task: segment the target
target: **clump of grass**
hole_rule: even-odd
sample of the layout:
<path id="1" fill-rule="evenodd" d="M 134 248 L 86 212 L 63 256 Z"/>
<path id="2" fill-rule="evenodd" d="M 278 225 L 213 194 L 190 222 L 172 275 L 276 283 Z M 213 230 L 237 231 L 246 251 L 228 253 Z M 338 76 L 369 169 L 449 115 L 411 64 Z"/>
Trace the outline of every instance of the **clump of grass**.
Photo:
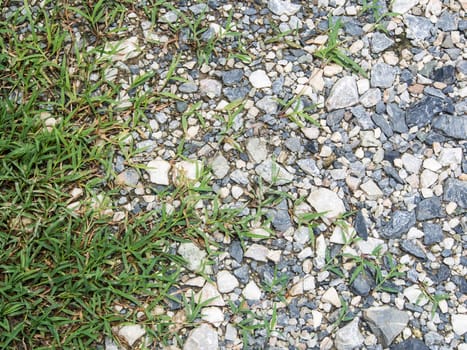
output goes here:
<path id="1" fill-rule="evenodd" d="M 328 19 L 329 27 L 329 35 L 328 40 L 326 46 L 318 50 L 314 54 L 315 56 L 326 61 L 330 61 L 335 63 L 345 68 L 348 68 L 366 78 L 367 74 L 363 68 L 351 58 L 344 53 L 339 47 L 341 43 L 338 39 L 338 34 L 339 30 L 342 26 L 342 23 L 340 19 L 335 20 L 331 15 Z"/>

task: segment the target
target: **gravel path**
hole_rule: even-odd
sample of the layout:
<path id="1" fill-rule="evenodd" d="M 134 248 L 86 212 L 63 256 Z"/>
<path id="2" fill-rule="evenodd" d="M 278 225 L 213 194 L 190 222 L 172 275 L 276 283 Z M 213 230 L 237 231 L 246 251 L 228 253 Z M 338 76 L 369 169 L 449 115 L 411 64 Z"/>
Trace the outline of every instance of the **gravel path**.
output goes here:
<path id="1" fill-rule="evenodd" d="M 215 233 L 210 251 L 197 241 L 174 244 L 173 252 L 188 260 L 172 299 L 161 312 L 174 319 L 172 345 L 150 345 L 150 349 L 384 349 L 467 349 L 466 215 L 467 201 L 467 103 L 465 34 L 467 1 L 427 0 L 363 1 L 375 6 L 362 13 L 362 1 L 305 0 L 198 1 L 182 0 L 161 5 L 155 25 L 139 14 L 137 5 L 125 18 L 126 30 L 120 33 L 120 51 L 112 56 L 114 67 L 105 71 L 106 79 L 123 85 L 119 108 L 132 108 L 130 84 L 138 77 L 150 72 L 155 77 L 139 85 L 142 90 L 167 92 L 167 103 L 147 108 L 144 117 L 125 141 L 129 148 L 141 151 L 133 160 L 149 169 L 138 172 L 124 161 L 123 153 L 114 159 L 115 181 L 122 186 L 113 221 L 123 220 L 127 212 L 137 213 L 157 209 L 158 204 L 150 189 L 173 185 L 175 172 L 195 181 L 201 168 L 210 169 L 212 186 L 224 207 L 244 208 L 238 218 L 257 217 L 249 223 L 251 237 L 238 238 Z M 330 26 L 339 18 L 341 22 L 336 49 L 359 66 L 361 72 L 317 57 L 316 52 L 328 44 Z M 117 333 L 131 345 L 144 341 L 145 329 L 137 324 L 122 326 Z M 177 327 L 187 316 L 181 295 L 203 306 L 193 325 Z M 119 348 L 108 338 L 104 349 Z M 309 214 L 323 213 L 313 221 Z M 197 26 L 205 29 L 194 36 Z"/>

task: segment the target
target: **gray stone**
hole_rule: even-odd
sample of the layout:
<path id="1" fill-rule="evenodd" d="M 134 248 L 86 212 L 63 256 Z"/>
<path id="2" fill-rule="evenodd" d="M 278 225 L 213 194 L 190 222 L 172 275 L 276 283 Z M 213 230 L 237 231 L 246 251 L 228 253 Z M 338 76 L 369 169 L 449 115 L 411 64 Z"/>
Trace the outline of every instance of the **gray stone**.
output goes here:
<path id="1" fill-rule="evenodd" d="M 437 23 L 438 28 L 445 32 L 457 30 L 457 26 L 458 27 L 456 18 L 454 14 L 448 11 L 444 11 L 439 17 Z"/>
<path id="2" fill-rule="evenodd" d="M 241 244 L 240 241 L 234 241 L 230 244 L 229 249 L 229 253 L 234 260 L 238 263 L 241 263 L 243 259 L 243 249 Z"/>
<path id="3" fill-rule="evenodd" d="M 400 109 L 398 105 L 393 103 L 391 103 L 387 105 L 387 112 L 390 118 L 390 121 L 392 125 L 393 131 L 400 133 L 404 133 L 408 132 L 408 126 L 407 126 L 405 118 L 406 114 L 402 109 Z"/>
<path id="4" fill-rule="evenodd" d="M 417 240 L 402 240 L 400 244 L 401 249 L 406 252 L 414 256 L 423 260 L 427 259 L 426 258 L 426 254 L 422 247 L 419 244 Z"/>
<path id="5" fill-rule="evenodd" d="M 446 115 L 442 115 L 437 117 L 433 120 L 433 128 L 437 130 L 441 131 L 446 135 L 453 138 L 461 140 L 467 140 L 467 116 L 458 116 Z"/>
<path id="6" fill-rule="evenodd" d="M 201 14 L 209 9 L 207 4 L 202 4 L 202 3 L 200 4 L 196 4 L 189 7 L 190 11 L 194 14 L 197 15 Z"/>
<path id="7" fill-rule="evenodd" d="M 345 208 L 344 204 L 341 200 L 336 193 L 326 188 L 320 188 L 311 192 L 307 200 L 314 209 L 319 213 L 324 213 L 323 218 L 334 219 L 345 212 Z"/>
<path id="8" fill-rule="evenodd" d="M 266 72 L 263 70 L 256 70 L 250 74 L 249 79 L 250 83 L 256 88 L 259 89 L 271 87 L 272 83 Z"/>
<path id="9" fill-rule="evenodd" d="M 226 71 L 222 73 L 222 80 L 224 85 L 230 86 L 234 85 L 238 83 L 242 80 L 244 74 L 242 69 L 231 69 L 233 70 Z"/>
<path id="10" fill-rule="evenodd" d="M 373 35 L 371 42 L 371 49 L 373 53 L 380 53 L 390 47 L 394 44 L 394 40 L 390 39 L 386 35 L 379 32 L 375 32 Z"/>
<path id="11" fill-rule="evenodd" d="M 329 96 L 326 102 L 326 107 L 328 111 L 339 109 L 352 106 L 358 103 L 359 97 L 356 82 L 354 78 L 349 76 L 347 76 L 340 79 L 336 82 L 332 88 Z"/>
<path id="12" fill-rule="evenodd" d="M 298 137 L 294 137 L 290 138 L 287 138 L 284 143 L 285 146 L 292 152 L 296 153 L 300 153 L 302 150 L 301 139 Z"/>
<path id="13" fill-rule="evenodd" d="M 348 324 L 336 332 L 335 345 L 338 350 L 352 350 L 358 348 L 363 345 L 364 339 L 363 335 L 359 332 L 359 319 L 355 318 Z"/>
<path id="14" fill-rule="evenodd" d="M 183 93 L 193 93 L 197 91 L 198 90 L 198 86 L 195 83 L 191 82 L 187 82 L 182 84 L 179 86 L 179 91 Z"/>
<path id="15" fill-rule="evenodd" d="M 452 65 L 444 65 L 441 67 L 433 70 L 430 75 L 431 79 L 438 82 L 443 82 L 447 84 L 451 84 L 455 82 L 456 80 L 456 76 L 455 67 Z M 427 86 L 426 90 L 425 88 L 425 93 L 429 93 L 430 91 Z M 439 97 L 443 98 L 442 96 Z"/>
<path id="16" fill-rule="evenodd" d="M 134 169 L 131 168 L 126 170 L 121 173 L 116 177 L 115 182 L 117 184 L 131 187 L 135 187 L 138 183 L 140 178 L 139 173 Z"/>
<path id="17" fill-rule="evenodd" d="M 360 102 L 363 106 L 367 108 L 375 106 L 381 101 L 382 95 L 380 89 L 376 88 L 372 88 L 368 90 L 360 97 Z"/>
<path id="18" fill-rule="evenodd" d="M 409 15 L 405 16 L 407 28 L 407 38 L 409 39 L 424 40 L 429 38 L 433 29 L 433 25 L 429 19 L 424 17 Z"/>
<path id="19" fill-rule="evenodd" d="M 309 158 L 305 159 L 301 159 L 297 161 L 297 165 L 306 173 L 309 175 L 315 176 L 319 176 L 320 175 L 320 171 L 316 164 L 315 160 L 311 159 L 312 158 Z"/>
<path id="20" fill-rule="evenodd" d="M 195 244 L 191 242 L 181 243 L 178 249 L 178 254 L 182 256 L 186 260 L 187 264 L 186 267 L 190 270 L 196 272 L 200 272 L 203 267 L 205 258 L 207 254 L 205 251 L 198 248 Z"/>
<path id="21" fill-rule="evenodd" d="M 388 306 L 384 306 L 380 307 L 373 307 L 364 311 L 363 316 L 378 339 L 383 346 L 384 347 L 389 347 L 392 342 L 402 331 L 408 323 L 409 317 L 407 313 Z"/>
<path id="22" fill-rule="evenodd" d="M 249 138 L 247 141 L 246 146 L 246 150 L 248 155 L 251 159 L 252 161 L 256 163 L 260 163 L 265 160 L 266 160 L 268 154 L 267 147 L 266 143 L 261 139 L 259 138 Z"/>
<path id="23" fill-rule="evenodd" d="M 204 323 L 198 327 L 191 331 L 183 347 L 183 350 L 218 350 L 218 335 L 214 328 Z"/>
<path id="24" fill-rule="evenodd" d="M 462 208 L 467 208 L 467 182 L 459 180 L 452 178 L 447 178 L 444 183 L 444 194 L 443 199 L 446 201 L 453 202 L 457 203 L 458 206 Z"/>
<path id="25" fill-rule="evenodd" d="M 397 171 L 397 170 L 390 166 L 384 166 L 383 169 L 386 173 L 387 174 L 393 178 L 394 180 L 400 184 L 404 184 L 405 182 L 399 175 Z"/>
<path id="26" fill-rule="evenodd" d="M 121 337 L 131 346 L 135 344 L 140 338 L 146 334 L 146 330 L 140 325 L 136 324 L 128 324 L 130 325 L 126 325 L 119 329 L 118 334 Z"/>
<path id="27" fill-rule="evenodd" d="M 376 285 L 374 279 L 371 274 L 367 271 L 363 269 L 352 282 L 351 284 L 351 288 L 354 293 L 361 296 L 368 296 L 370 292 L 375 286 Z"/>
<path id="28" fill-rule="evenodd" d="M 416 215 L 418 221 L 423 221 L 435 218 L 443 217 L 441 202 L 438 197 L 431 197 L 421 201 L 418 205 L 416 209 Z"/>
<path id="29" fill-rule="evenodd" d="M 235 276 L 239 279 L 241 283 L 245 284 L 249 282 L 249 278 L 250 274 L 249 273 L 249 269 L 247 265 L 244 265 L 239 268 L 234 270 L 233 272 Z"/>
<path id="30" fill-rule="evenodd" d="M 250 184 L 249 183 L 248 175 L 246 173 L 239 169 L 235 169 L 230 175 L 230 178 L 235 182 L 239 184 L 246 185 Z"/>
<path id="31" fill-rule="evenodd" d="M 372 114 L 372 119 L 376 126 L 378 126 L 381 130 L 388 138 L 392 136 L 393 136 L 393 131 L 389 123 L 388 122 L 382 115 L 378 114 L 374 113 L 376 114 Z"/>
<path id="32" fill-rule="evenodd" d="M 410 338 L 401 342 L 390 347 L 390 350 L 429 350 L 429 347 L 426 346 L 424 342 L 418 339 L 414 338 Z"/>
<path id="33" fill-rule="evenodd" d="M 432 245 L 440 242 L 444 239 L 444 235 L 443 235 L 441 226 L 437 224 L 428 222 L 424 222 L 426 223 L 423 223 L 424 243 L 426 245 Z"/>
<path id="34" fill-rule="evenodd" d="M 228 173 L 230 169 L 230 167 L 229 163 L 225 157 L 221 154 L 218 154 L 212 161 L 211 165 L 214 176 L 218 179 L 221 179 L 225 177 Z"/>
<path id="35" fill-rule="evenodd" d="M 292 222 L 288 210 L 287 200 L 283 200 L 277 205 L 275 209 L 269 210 L 267 212 L 267 216 L 272 219 L 272 224 L 275 230 L 280 232 L 284 232 L 292 226 Z"/>
<path id="36" fill-rule="evenodd" d="M 410 106 L 407 111 L 406 118 L 407 125 L 410 127 L 415 126 L 422 127 L 430 123 L 435 115 L 441 112 L 445 109 L 445 104 L 443 100 L 437 97 L 427 96 L 418 102 Z"/>
<path id="37" fill-rule="evenodd" d="M 356 215 L 354 224 L 354 228 L 358 235 L 360 237 L 364 240 L 368 240 L 368 231 L 366 221 L 361 211 L 362 210 L 359 210 Z"/>
<path id="38" fill-rule="evenodd" d="M 256 173 L 265 181 L 270 184 L 277 185 L 283 185 L 293 181 L 294 176 L 291 174 L 281 166 L 275 162 L 269 159 L 263 162 L 256 167 Z"/>
<path id="39" fill-rule="evenodd" d="M 446 341 L 444 337 L 436 332 L 430 331 L 425 334 L 424 337 L 425 344 L 430 348 L 431 347 L 432 348 L 436 347 L 437 349 L 439 348 L 438 346 L 446 343 Z"/>
<path id="40" fill-rule="evenodd" d="M 227 98 L 228 99 L 230 103 L 231 102 L 239 100 L 243 100 L 248 94 L 250 92 L 250 88 L 249 88 L 245 86 L 241 86 L 239 87 L 227 87 L 223 89 L 223 93 Z"/>
<path id="41" fill-rule="evenodd" d="M 397 210 L 392 214 L 391 218 L 387 224 L 381 229 L 381 236 L 388 239 L 400 238 L 404 233 L 408 232 L 409 229 L 415 225 L 416 220 L 415 213 L 406 211 Z"/>
<path id="42" fill-rule="evenodd" d="M 218 81 L 213 79 L 204 79 L 200 80 L 200 91 L 203 95 L 207 95 L 210 99 L 211 98 L 217 97 L 221 95 L 222 84 Z"/>
<path id="43" fill-rule="evenodd" d="M 362 130 L 369 130 L 369 129 L 373 130 L 375 126 L 370 116 L 365 109 L 360 105 L 356 106 L 351 109 L 352 114 L 356 119 Z"/>
<path id="44" fill-rule="evenodd" d="M 232 291 L 239 286 L 238 280 L 228 271 L 224 270 L 218 272 L 217 276 L 217 286 L 220 293 L 228 293 Z"/>
<path id="45" fill-rule="evenodd" d="M 263 111 L 267 114 L 269 114 L 273 115 L 277 113 L 278 108 L 278 104 L 277 99 L 273 97 L 268 95 L 266 96 L 256 102 L 256 107 Z"/>
<path id="46" fill-rule="evenodd" d="M 290 0 L 269 0 L 268 3 L 268 7 L 270 11 L 276 15 L 280 15 L 278 16 L 284 15 L 291 16 L 295 14 L 300 10 L 301 6 L 297 4 L 293 4 Z"/>
<path id="47" fill-rule="evenodd" d="M 396 69 L 393 67 L 385 63 L 377 63 L 372 67 L 371 74 L 371 78 L 370 82 L 372 87 L 376 87 L 387 88 L 391 87 L 393 85 L 396 73 Z"/>
<path id="48" fill-rule="evenodd" d="M 166 12 L 166 13 L 159 17 L 159 22 L 166 23 L 173 23 L 177 21 L 178 17 L 176 13 L 177 12 L 171 11 Z"/>
<path id="49" fill-rule="evenodd" d="M 419 3 L 419 0 L 394 0 L 392 3 L 392 11 L 396 13 L 403 14 L 407 12 L 412 8 Z"/>

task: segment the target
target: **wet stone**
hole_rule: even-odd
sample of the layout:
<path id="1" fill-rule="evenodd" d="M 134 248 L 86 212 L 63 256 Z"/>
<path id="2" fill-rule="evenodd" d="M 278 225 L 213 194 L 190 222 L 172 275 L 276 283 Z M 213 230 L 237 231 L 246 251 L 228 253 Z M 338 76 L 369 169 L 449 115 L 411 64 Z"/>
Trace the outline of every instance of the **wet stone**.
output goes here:
<path id="1" fill-rule="evenodd" d="M 409 229 L 415 225 L 416 220 L 415 213 L 406 211 L 396 210 L 392 215 L 388 223 L 383 227 L 381 231 L 381 235 L 385 238 L 389 239 L 400 238 L 404 233 L 408 232 Z"/>
<path id="2" fill-rule="evenodd" d="M 425 260 L 426 256 L 425 252 L 420 246 L 416 240 L 402 240 L 400 246 L 402 250 L 418 258 Z"/>
<path id="3" fill-rule="evenodd" d="M 416 215 L 418 221 L 423 221 L 435 218 L 443 217 L 441 202 L 438 197 L 431 197 L 421 201 L 418 205 L 416 209 Z"/>
<path id="4" fill-rule="evenodd" d="M 423 223 L 424 240 L 424 244 L 427 245 L 434 245 L 432 244 L 438 243 L 442 241 L 444 237 L 443 235 L 441 226 L 437 224 L 427 222 Z"/>

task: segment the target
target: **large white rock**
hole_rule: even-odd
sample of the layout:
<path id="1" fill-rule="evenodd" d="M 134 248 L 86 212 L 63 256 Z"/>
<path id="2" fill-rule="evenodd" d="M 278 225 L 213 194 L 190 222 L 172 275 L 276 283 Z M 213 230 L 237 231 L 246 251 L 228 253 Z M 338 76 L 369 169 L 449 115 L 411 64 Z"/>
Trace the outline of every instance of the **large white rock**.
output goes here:
<path id="1" fill-rule="evenodd" d="M 137 57 L 141 53 L 142 49 L 138 45 L 138 39 L 135 35 L 135 37 L 131 37 L 125 40 L 119 41 L 115 41 L 106 43 L 104 50 L 104 58 L 107 58 L 113 61 L 125 61 L 129 59 Z"/>
<path id="2" fill-rule="evenodd" d="M 246 145 L 246 149 L 249 156 L 255 163 L 260 163 L 266 159 L 268 154 L 267 149 L 266 143 L 262 140 L 259 138 L 249 138 L 247 141 Z"/>
<path id="3" fill-rule="evenodd" d="M 178 254 L 182 256 L 186 261 L 188 265 L 185 267 L 190 270 L 196 272 L 202 272 L 200 271 L 203 267 L 203 263 L 206 256 L 206 252 L 198 247 L 192 242 L 185 243 L 181 243 L 178 249 Z"/>
<path id="4" fill-rule="evenodd" d="M 224 314 L 221 309 L 222 308 L 214 307 L 207 307 L 202 309 L 201 313 L 202 315 L 202 319 L 212 324 L 217 327 L 219 327 L 223 321 L 224 319 Z"/>
<path id="5" fill-rule="evenodd" d="M 467 314 L 453 314 L 451 317 L 451 321 L 453 329 L 456 334 L 460 336 L 464 335 L 467 331 Z"/>
<path id="6" fill-rule="evenodd" d="M 193 330 L 188 337 L 183 347 L 183 350 L 218 350 L 219 347 L 218 342 L 218 335 L 214 328 L 204 323 Z"/>
<path id="7" fill-rule="evenodd" d="M 403 14 L 407 12 L 419 3 L 419 0 L 395 0 L 392 4 L 392 11 L 398 13 Z"/>
<path id="8" fill-rule="evenodd" d="M 265 181 L 270 184 L 275 185 L 283 185 L 292 181 L 293 181 L 293 175 L 291 174 L 281 166 L 270 159 L 263 162 L 256 167 L 256 173 Z"/>
<path id="9" fill-rule="evenodd" d="M 328 189 L 324 188 L 319 188 L 319 189 L 312 191 L 307 199 L 307 200 L 316 211 L 320 213 L 324 212 L 323 217 L 331 220 L 336 218 L 341 214 L 345 213 L 345 208 L 344 204 L 340 198 L 338 197 L 336 193 Z"/>
<path id="10" fill-rule="evenodd" d="M 235 276 L 228 271 L 224 270 L 220 271 L 217 275 L 217 283 L 218 289 L 220 293 L 228 293 L 232 291 L 239 286 L 239 283 Z"/>
<path id="11" fill-rule="evenodd" d="M 201 174 L 203 169 L 203 165 L 201 161 L 193 160 L 186 161 L 181 161 L 176 163 L 175 166 L 174 173 L 177 180 L 197 180 Z"/>
<path id="12" fill-rule="evenodd" d="M 328 111 L 349 107 L 354 105 L 359 102 L 359 96 L 356 82 L 354 78 L 350 76 L 347 76 L 340 79 L 336 82 L 332 88 L 329 96 L 325 103 Z"/>
<path id="13" fill-rule="evenodd" d="M 138 325 L 126 325 L 121 328 L 118 332 L 119 336 L 120 336 L 125 339 L 126 342 L 131 346 L 146 333 L 145 329 L 142 326 Z"/>
<path id="14" fill-rule="evenodd" d="M 254 281 L 250 281 L 245 287 L 242 292 L 242 295 L 248 300 L 260 300 L 261 296 L 261 291 Z"/>
<path id="15" fill-rule="evenodd" d="M 336 307 L 341 307 L 341 302 L 338 294 L 335 288 L 333 287 L 331 287 L 322 295 L 321 300 L 322 302 L 326 302 L 331 304 L 335 306 Z"/>
<path id="16" fill-rule="evenodd" d="M 293 4 L 290 0 L 269 0 L 268 5 L 269 10 L 275 14 L 280 16 L 283 15 L 291 16 L 295 14 L 300 10 L 301 6 L 297 4 Z"/>
<path id="17" fill-rule="evenodd" d="M 195 296 L 195 302 L 198 303 L 203 303 L 209 301 L 207 300 L 212 300 L 205 306 L 224 306 L 225 302 L 221 295 L 217 289 L 215 284 L 207 283 L 206 283 L 202 289 Z"/>
<path id="18" fill-rule="evenodd" d="M 164 160 L 155 160 L 148 162 L 146 171 L 147 171 L 150 177 L 150 182 L 161 185 L 169 185 L 169 171 L 171 167 L 170 163 Z"/>
<path id="19" fill-rule="evenodd" d="M 253 87 L 258 88 L 264 88 L 271 87 L 272 84 L 270 79 L 264 70 L 259 70 L 252 72 L 249 77 L 249 80 Z"/>
<path id="20" fill-rule="evenodd" d="M 358 348 L 363 345 L 364 341 L 364 337 L 362 335 L 359 330 L 359 320 L 357 317 L 344 327 L 338 330 L 336 333 L 335 345 L 338 350 L 350 350 Z"/>

